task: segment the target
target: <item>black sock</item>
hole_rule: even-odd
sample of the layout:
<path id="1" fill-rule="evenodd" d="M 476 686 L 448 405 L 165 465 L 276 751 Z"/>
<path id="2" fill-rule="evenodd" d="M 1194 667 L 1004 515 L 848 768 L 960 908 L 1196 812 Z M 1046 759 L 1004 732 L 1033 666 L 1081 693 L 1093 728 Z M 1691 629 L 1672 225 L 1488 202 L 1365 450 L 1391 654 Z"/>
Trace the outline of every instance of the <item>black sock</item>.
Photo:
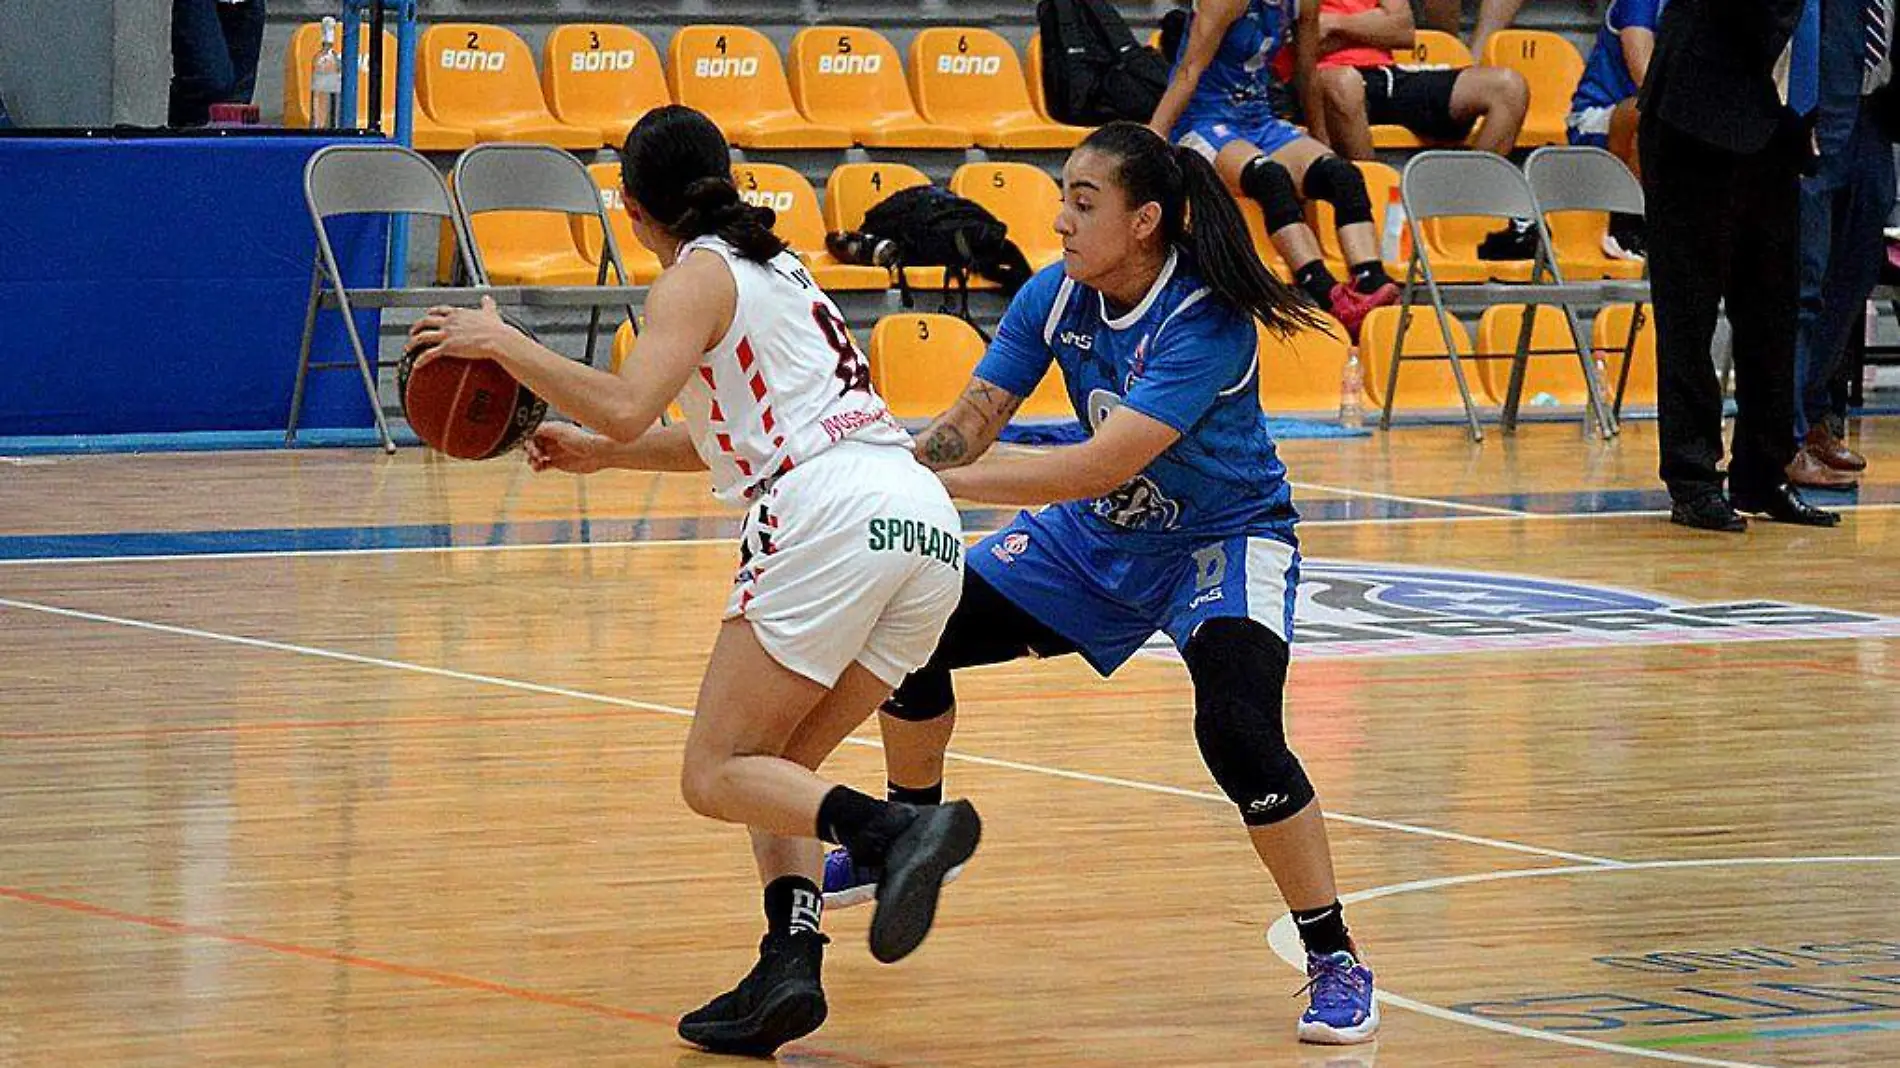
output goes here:
<path id="1" fill-rule="evenodd" d="M 1354 289 L 1361 294 L 1370 294 L 1393 282 L 1381 261 L 1374 260 L 1351 267 Z"/>
<path id="2" fill-rule="evenodd" d="M 849 850 L 855 863 L 874 868 L 881 867 L 889 845 L 917 815 L 912 806 L 880 801 L 844 786 L 835 786 L 825 795 L 818 813 L 816 832 L 820 838 L 843 845 Z"/>
<path id="3" fill-rule="evenodd" d="M 763 897 L 769 932 L 774 935 L 819 934 L 822 910 L 822 898 L 817 885 L 810 880 L 798 875 L 785 875 L 774 880 L 765 887 Z"/>
<path id="4" fill-rule="evenodd" d="M 1337 284 L 1337 280 L 1331 273 L 1322 260 L 1316 260 L 1295 271 L 1295 283 L 1321 308 L 1331 307 L 1331 291 Z"/>
<path id="5" fill-rule="evenodd" d="M 941 781 L 927 787 L 915 788 L 902 786 L 887 780 L 887 799 L 892 802 L 921 806 L 926 805 L 937 805 L 943 802 L 943 785 Z"/>
<path id="6" fill-rule="evenodd" d="M 1343 918 L 1343 907 L 1336 901 L 1326 907 L 1309 910 L 1292 910 L 1292 915 L 1305 948 L 1309 953 L 1322 956 L 1341 951 L 1355 952 Z"/>

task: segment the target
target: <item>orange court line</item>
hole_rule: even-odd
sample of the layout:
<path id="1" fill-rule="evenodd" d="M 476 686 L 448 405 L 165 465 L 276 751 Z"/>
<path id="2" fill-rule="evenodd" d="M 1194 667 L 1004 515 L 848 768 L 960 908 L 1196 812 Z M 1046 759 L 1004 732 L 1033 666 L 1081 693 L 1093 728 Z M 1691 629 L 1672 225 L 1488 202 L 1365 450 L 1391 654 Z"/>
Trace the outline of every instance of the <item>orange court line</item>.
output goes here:
<path id="1" fill-rule="evenodd" d="M 267 939 L 159 917 L 127 912 L 74 899 L 44 895 L 17 888 L 0 886 L 0 898 L 185 936 L 214 940 L 242 947 L 354 967 L 417 980 L 442 987 L 493 994 L 541 1005 L 572 1009 L 601 1016 L 666 1027 L 669 1031 L 676 1027 L 677 1018 L 550 993 L 441 970 L 396 963 L 326 949 Z M 820 1048 L 794 1044 L 786 1049 L 797 1050 L 856 1068 L 894 1068 L 889 1062 L 862 1059 Z"/>

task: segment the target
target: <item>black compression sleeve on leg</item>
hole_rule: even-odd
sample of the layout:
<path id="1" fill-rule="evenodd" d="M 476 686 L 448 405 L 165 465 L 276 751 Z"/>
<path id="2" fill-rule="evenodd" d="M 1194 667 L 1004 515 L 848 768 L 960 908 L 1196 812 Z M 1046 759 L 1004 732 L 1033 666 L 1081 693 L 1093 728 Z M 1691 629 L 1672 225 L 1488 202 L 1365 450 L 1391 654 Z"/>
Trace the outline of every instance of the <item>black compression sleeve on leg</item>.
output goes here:
<path id="1" fill-rule="evenodd" d="M 1195 730 L 1201 753 L 1211 773 L 1249 826 L 1267 826 L 1295 815 L 1313 801 L 1315 793 L 1299 761 L 1286 744 L 1283 723 L 1283 697 L 1288 661 L 1288 644 L 1257 621 L 1241 618 L 1219 618 L 1203 623 L 1186 645 L 1184 656 L 1194 685 L 1196 709 Z"/>
<path id="2" fill-rule="evenodd" d="M 1270 235 L 1288 226 L 1300 222 L 1304 219 L 1302 204 L 1290 172 L 1283 166 L 1263 155 L 1256 157 L 1241 170 L 1240 183 L 1241 191 L 1260 204 Z"/>
<path id="3" fill-rule="evenodd" d="M 1334 206 L 1337 225 L 1344 226 L 1372 222 L 1371 204 L 1363 174 L 1352 163 L 1329 154 L 1309 165 L 1303 184 L 1307 198 L 1326 200 Z"/>

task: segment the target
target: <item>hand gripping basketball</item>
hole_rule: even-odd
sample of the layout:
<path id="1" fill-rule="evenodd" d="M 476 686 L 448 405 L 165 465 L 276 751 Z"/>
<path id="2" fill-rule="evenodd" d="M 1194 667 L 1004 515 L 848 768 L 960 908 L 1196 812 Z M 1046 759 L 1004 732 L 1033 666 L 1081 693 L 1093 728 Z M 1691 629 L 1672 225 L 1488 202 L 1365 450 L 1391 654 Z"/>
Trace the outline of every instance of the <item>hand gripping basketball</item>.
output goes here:
<path id="1" fill-rule="evenodd" d="M 524 324 L 497 311 L 492 299 L 484 297 L 481 310 L 434 308 L 412 329 L 410 342 L 398 367 L 398 388 L 405 419 L 426 445 L 460 459 L 485 459 L 500 455 L 519 445 L 540 425 L 547 411 L 546 403 L 514 378 L 500 363 L 480 355 L 491 332 L 513 330 L 534 340 L 534 333 Z"/>

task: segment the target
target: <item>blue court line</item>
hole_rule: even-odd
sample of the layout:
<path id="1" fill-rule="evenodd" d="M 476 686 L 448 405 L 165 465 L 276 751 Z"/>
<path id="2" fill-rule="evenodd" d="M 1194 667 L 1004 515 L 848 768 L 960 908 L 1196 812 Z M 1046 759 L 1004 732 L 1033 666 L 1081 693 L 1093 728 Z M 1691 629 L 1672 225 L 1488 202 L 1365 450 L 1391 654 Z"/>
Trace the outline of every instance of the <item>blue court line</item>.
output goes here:
<path id="1" fill-rule="evenodd" d="M 465 524 L 420 524 L 174 531 L 136 531 L 0 536 L 0 561 L 127 558 L 134 557 L 370 551 L 572 545 L 734 539 L 738 536 L 741 516 L 600 517 Z M 1306 502 L 1301 509 L 1309 519 L 1376 520 L 1459 515 L 1454 510 L 1381 500 L 1342 499 Z M 966 509 L 961 512 L 967 531 L 995 530 L 1009 523 L 1017 513 L 1013 509 Z"/>
<path id="2" fill-rule="evenodd" d="M 138 531 L 0 535 L 0 562 L 117 559 L 122 558 L 395 551 L 726 540 L 738 537 L 740 518 L 721 516 L 596 517 L 455 524 L 414 524 L 252 528 L 188 531 Z M 1477 505 L 1521 511 L 1531 515 L 1618 514 L 1647 513 L 1668 509 L 1667 493 L 1658 489 L 1465 496 L 1413 501 L 1328 497 L 1306 498 L 1298 502 L 1304 520 L 1312 524 L 1474 518 L 1454 505 Z M 1812 493 L 1815 503 L 1831 506 L 1900 502 L 1900 485 L 1871 486 L 1859 493 Z M 1012 509 L 981 508 L 961 512 L 966 531 L 990 531 L 1006 526 L 1018 513 Z"/>
<path id="3" fill-rule="evenodd" d="M 1900 1021 L 1867 1021 L 1850 1023 L 1730 1031 L 1627 1040 L 1622 1045 L 1640 1048 L 1659 1049 L 1709 1045 L 1736 1044 L 1759 1041 L 1810 1039 L 1871 1032 L 1900 1030 Z"/>

